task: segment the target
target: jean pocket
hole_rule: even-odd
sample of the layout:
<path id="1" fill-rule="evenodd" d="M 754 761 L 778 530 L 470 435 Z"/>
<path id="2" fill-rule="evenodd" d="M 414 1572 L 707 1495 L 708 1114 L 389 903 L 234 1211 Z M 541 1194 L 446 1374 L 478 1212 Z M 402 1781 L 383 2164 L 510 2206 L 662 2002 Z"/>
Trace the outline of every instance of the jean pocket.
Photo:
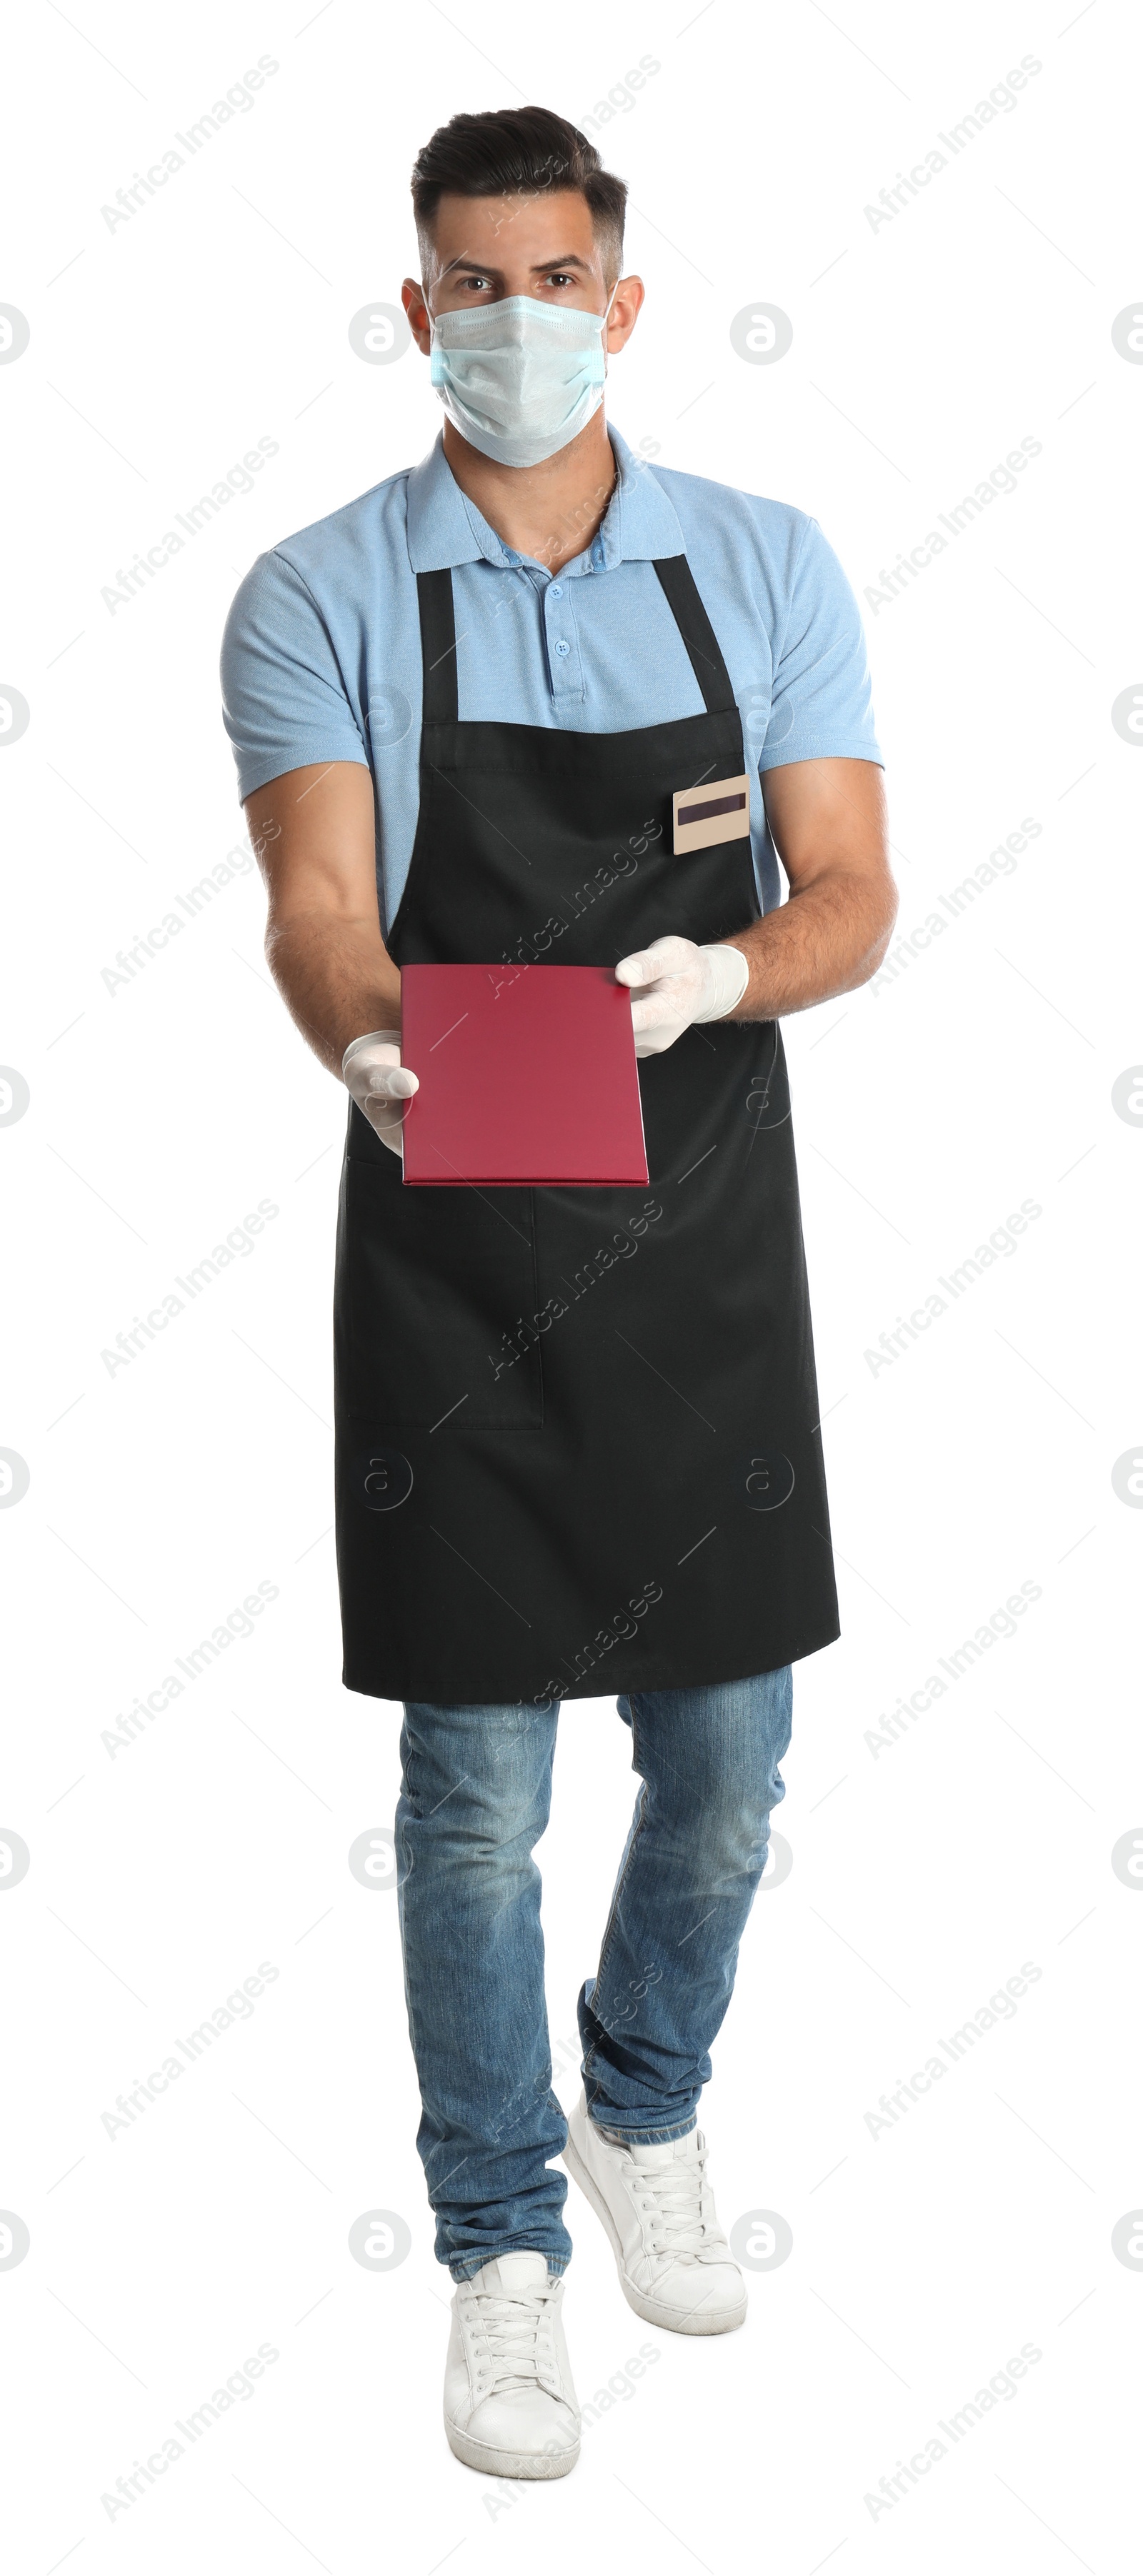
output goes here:
<path id="1" fill-rule="evenodd" d="M 390 1167 L 350 1156 L 344 1165 L 338 1242 L 336 1306 L 339 1404 L 376 1425 L 516 1427 L 543 1423 L 533 1210 L 528 1190 L 478 1191 L 470 1186 L 405 1188 L 398 1158 L 385 1156 Z"/>

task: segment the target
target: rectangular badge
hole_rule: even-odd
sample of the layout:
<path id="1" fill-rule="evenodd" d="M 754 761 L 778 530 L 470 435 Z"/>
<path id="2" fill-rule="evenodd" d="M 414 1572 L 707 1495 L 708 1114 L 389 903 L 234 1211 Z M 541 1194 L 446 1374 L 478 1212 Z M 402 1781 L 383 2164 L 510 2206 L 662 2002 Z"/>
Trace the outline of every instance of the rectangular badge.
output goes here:
<path id="1" fill-rule="evenodd" d="M 673 796 L 674 854 L 679 855 L 749 836 L 750 831 L 749 784 L 747 774 L 720 780 L 706 780 L 693 789 L 676 791 Z"/>

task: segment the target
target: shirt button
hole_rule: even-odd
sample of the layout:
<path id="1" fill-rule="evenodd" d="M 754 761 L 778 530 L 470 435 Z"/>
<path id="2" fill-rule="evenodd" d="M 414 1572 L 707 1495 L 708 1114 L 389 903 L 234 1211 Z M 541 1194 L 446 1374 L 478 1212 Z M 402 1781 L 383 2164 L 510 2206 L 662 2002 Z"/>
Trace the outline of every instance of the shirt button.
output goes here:
<path id="1" fill-rule="evenodd" d="M 555 648 L 556 654 L 561 657 L 566 657 L 570 652 L 571 647 L 568 641 L 561 639 L 556 643 Z"/>
<path id="2" fill-rule="evenodd" d="M 562 587 L 558 584 L 552 584 L 549 595 L 553 600 L 559 600 L 563 595 Z"/>

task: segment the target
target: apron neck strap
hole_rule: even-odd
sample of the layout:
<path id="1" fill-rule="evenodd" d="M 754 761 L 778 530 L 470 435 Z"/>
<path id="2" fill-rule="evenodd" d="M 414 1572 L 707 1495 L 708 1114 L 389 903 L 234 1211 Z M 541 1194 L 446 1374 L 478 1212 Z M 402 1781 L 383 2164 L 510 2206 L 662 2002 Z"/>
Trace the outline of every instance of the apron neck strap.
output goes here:
<path id="1" fill-rule="evenodd" d="M 654 567 L 685 646 L 708 713 L 734 712 L 736 703 L 725 662 L 685 554 L 655 560 Z"/>
<path id="2" fill-rule="evenodd" d="M 417 573 L 423 680 L 422 723 L 427 724 L 453 724 L 458 722 L 458 696 L 455 623 L 451 569 L 447 568 Z"/>

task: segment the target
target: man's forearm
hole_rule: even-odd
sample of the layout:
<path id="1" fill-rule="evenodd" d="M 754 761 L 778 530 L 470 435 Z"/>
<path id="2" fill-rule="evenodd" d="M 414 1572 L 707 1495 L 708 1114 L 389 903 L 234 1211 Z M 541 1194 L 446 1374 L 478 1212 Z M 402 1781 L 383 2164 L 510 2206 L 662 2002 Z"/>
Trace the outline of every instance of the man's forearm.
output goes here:
<path id="1" fill-rule="evenodd" d="M 737 947 L 747 959 L 751 975 L 744 995 L 729 1017 L 751 1021 L 783 1017 L 857 988 L 876 972 L 887 947 L 897 907 L 892 886 L 872 882 L 841 867 L 818 876 L 814 882 L 741 932 L 729 934 L 722 944 Z"/>
<path id="2" fill-rule="evenodd" d="M 290 1013 L 320 1061 L 340 1080 L 344 1051 L 355 1037 L 380 1029 L 400 1030 L 400 975 L 380 940 L 376 921 L 318 912 L 269 921 L 265 946 L 267 962 Z"/>

